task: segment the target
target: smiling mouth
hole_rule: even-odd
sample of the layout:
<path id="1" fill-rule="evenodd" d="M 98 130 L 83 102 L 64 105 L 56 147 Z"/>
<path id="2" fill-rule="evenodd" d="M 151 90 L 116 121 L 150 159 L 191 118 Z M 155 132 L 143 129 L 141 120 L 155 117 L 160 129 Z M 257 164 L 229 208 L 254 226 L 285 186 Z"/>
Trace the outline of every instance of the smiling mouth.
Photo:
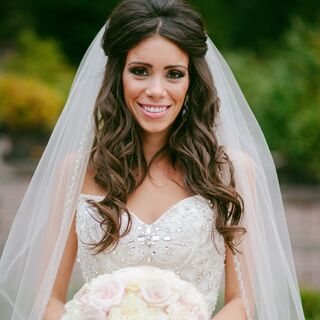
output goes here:
<path id="1" fill-rule="evenodd" d="M 150 113 L 161 113 L 165 111 L 172 106 L 170 105 L 159 105 L 159 106 L 144 104 L 138 103 L 139 106 L 144 110 Z"/>

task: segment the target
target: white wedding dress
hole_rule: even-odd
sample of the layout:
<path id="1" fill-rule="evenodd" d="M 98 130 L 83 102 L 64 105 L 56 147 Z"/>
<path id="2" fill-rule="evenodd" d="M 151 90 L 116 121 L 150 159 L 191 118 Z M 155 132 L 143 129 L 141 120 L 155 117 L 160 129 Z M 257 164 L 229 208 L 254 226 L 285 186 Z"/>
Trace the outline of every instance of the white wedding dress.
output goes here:
<path id="1" fill-rule="evenodd" d="M 203 295 L 209 307 L 209 317 L 215 308 L 222 276 L 224 271 L 225 255 L 225 246 L 223 238 L 214 227 L 214 242 L 211 236 L 214 219 L 213 211 L 211 203 L 200 195 L 191 196 L 180 201 L 171 206 L 158 220 L 151 224 L 147 224 L 140 219 L 134 213 L 130 212 L 132 219 L 132 227 L 129 233 L 125 237 L 120 239 L 119 243 L 115 250 L 94 255 L 88 244 L 98 242 L 103 234 L 98 221 L 99 217 L 96 209 L 91 207 L 85 200 L 89 199 L 100 200 L 103 196 L 81 194 L 77 208 L 76 221 L 76 229 L 78 240 L 78 259 L 85 281 L 89 281 L 97 275 L 111 272 L 118 269 L 131 266 L 150 265 L 175 271 L 181 278 L 194 284 Z M 127 215 L 123 215 L 122 231 L 127 223 Z"/>

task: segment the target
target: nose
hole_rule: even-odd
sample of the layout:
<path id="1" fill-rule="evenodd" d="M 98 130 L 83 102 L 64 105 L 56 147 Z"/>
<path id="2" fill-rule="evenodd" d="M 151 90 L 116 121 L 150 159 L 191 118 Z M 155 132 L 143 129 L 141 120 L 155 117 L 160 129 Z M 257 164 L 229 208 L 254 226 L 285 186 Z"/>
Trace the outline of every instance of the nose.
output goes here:
<path id="1" fill-rule="evenodd" d="M 159 77 L 153 77 L 148 83 L 148 84 L 145 91 L 146 93 L 149 97 L 158 98 L 165 96 L 166 90 L 163 83 L 161 78 Z"/>

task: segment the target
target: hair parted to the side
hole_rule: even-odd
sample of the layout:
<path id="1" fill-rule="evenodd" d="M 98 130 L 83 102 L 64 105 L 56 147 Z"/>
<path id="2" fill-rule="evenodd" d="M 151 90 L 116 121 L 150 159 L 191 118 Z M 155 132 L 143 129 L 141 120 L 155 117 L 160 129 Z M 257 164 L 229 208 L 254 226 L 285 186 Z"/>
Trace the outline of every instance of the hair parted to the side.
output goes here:
<path id="1" fill-rule="evenodd" d="M 194 194 L 199 194 L 211 201 L 216 211 L 216 227 L 233 253 L 237 251 L 234 239 L 246 231 L 238 225 L 243 214 L 243 201 L 235 189 L 233 174 L 233 166 L 222 146 L 219 146 L 215 134 L 215 121 L 219 108 L 219 101 L 212 77 L 204 56 L 207 50 L 205 29 L 201 17 L 185 0 L 124 0 L 114 10 L 109 17 L 102 43 L 103 48 L 108 58 L 103 81 L 94 109 L 95 137 L 89 163 L 94 171 L 94 181 L 106 191 L 105 198 L 100 202 L 89 200 L 90 204 L 96 207 L 102 218 L 101 226 L 106 233 L 100 242 L 93 245 L 97 253 L 116 246 L 120 238 L 124 236 L 130 231 L 132 220 L 126 205 L 128 197 L 143 181 L 149 173 L 149 169 L 156 158 L 163 154 L 167 155 L 173 167 L 181 169 L 184 174 L 184 188 Z M 170 128 L 167 143 L 152 158 L 149 163 L 145 160 L 139 126 L 127 107 L 124 98 L 121 77 L 128 51 L 144 39 L 156 33 L 171 40 L 189 55 L 189 67 L 188 110 L 184 116 L 180 113 Z M 221 176 L 221 165 L 228 166 L 231 178 L 227 184 Z M 124 232 L 120 233 L 122 222 L 122 212 L 126 212 L 129 222 Z"/>

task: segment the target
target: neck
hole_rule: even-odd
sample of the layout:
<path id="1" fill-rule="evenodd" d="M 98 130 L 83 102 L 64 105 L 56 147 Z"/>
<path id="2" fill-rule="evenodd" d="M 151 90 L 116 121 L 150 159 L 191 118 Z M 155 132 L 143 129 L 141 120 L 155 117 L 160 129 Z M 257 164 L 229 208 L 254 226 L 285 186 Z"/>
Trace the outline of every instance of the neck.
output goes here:
<path id="1" fill-rule="evenodd" d="M 152 133 L 144 134 L 143 137 L 143 145 L 144 153 L 147 161 L 148 163 L 157 151 L 158 151 L 165 145 L 166 141 L 166 136 L 165 132 L 164 134 L 158 132 L 156 133 Z"/>

